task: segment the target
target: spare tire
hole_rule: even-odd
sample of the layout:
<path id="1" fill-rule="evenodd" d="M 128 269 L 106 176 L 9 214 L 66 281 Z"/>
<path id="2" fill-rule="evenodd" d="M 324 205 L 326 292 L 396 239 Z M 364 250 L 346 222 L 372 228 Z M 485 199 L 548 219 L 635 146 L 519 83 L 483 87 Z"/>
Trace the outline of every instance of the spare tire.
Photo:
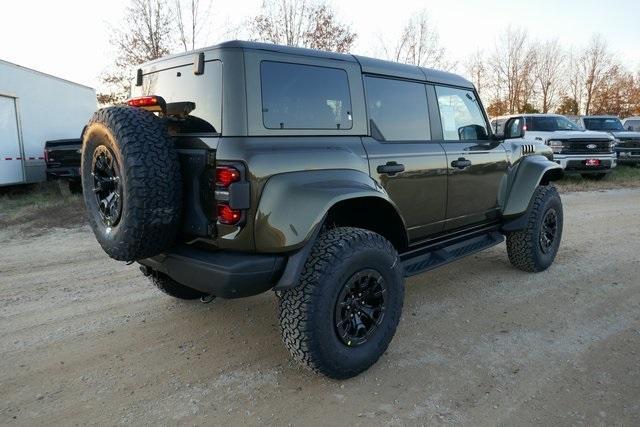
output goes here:
<path id="1" fill-rule="evenodd" d="M 116 260 L 133 261 L 154 256 L 164 251 L 174 243 L 180 222 L 182 191 L 180 167 L 177 153 L 164 121 L 146 110 L 125 106 L 103 108 L 94 114 L 84 131 L 81 167 L 83 194 L 90 224 L 98 241 L 106 253 Z"/>

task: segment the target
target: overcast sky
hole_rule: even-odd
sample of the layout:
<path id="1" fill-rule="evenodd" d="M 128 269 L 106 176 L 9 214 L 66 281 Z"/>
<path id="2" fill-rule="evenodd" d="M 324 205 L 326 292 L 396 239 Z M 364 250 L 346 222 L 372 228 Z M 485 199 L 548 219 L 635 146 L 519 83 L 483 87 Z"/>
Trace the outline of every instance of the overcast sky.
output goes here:
<path id="1" fill-rule="evenodd" d="M 634 71 L 640 69 L 640 0 L 533 0 L 529 1 L 501 0 L 492 1 L 484 0 L 392 0 L 388 1 L 356 0 L 329 0 L 342 20 L 350 24 L 359 35 L 353 52 L 373 56 L 381 38 L 392 39 L 398 33 L 409 16 L 424 7 L 428 10 L 451 59 L 461 61 L 477 48 L 493 49 L 497 35 L 509 25 L 524 27 L 534 37 L 545 38 L 558 37 L 564 46 L 582 46 L 595 31 L 601 33 L 620 57 L 621 61 Z M 62 0 L 54 1 L 18 0 L 3 2 L 0 30 L 0 58 L 21 65 L 95 87 L 99 84 L 99 75 L 112 61 L 109 40 L 109 25 L 117 25 L 122 16 L 128 0 Z M 229 28 L 242 27 L 243 19 L 258 11 L 262 0 L 214 0 L 215 10 L 208 34 L 210 45 L 222 40 Z"/>

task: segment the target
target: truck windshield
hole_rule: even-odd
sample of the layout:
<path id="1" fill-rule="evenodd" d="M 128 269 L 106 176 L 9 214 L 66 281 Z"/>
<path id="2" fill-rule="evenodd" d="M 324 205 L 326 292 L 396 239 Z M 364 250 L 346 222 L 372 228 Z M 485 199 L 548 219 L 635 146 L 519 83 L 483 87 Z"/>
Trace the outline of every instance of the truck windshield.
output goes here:
<path id="1" fill-rule="evenodd" d="M 584 123 L 586 128 L 590 130 L 599 131 L 624 131 L 624 127 L 618 118 L 584 118 Z"/>
<path id="2" fill-rule="evenodd" d="M 530 116 L 526 118 L 527 131 L 545 132 L 564 131 L 580 131 L 584 130 L 580 126 L 561 116 Z"/>

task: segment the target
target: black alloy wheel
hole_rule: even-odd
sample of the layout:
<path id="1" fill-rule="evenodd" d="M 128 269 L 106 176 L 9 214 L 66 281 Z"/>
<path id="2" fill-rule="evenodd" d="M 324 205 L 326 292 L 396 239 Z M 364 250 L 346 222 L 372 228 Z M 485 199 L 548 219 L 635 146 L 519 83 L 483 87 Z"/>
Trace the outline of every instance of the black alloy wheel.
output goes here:
<path id="1" fill-rule="evenodd" d="M 122 196 L 120 168 L 114 155 L 110 149 L 104 145 L 100 145 L 94 150 L 92 165 L 93 190 L 103 224 L 110 227 L 115 225 L 119 222 L 122 211 Z"/>
<path id="2" fill-rule="evenodd" d="M 558 228 L 558 218 L 555 209 L 551 208 L 545 214 L 541 225 L 540 236 L 539 240 L 541 249 L 544 254 L 548 253 L 553 247 L 555 239 L 557 234 Z"/>
<path id="3" fill-rule="evenodd" d="M 337 299 L 335 310 L 335 322 L 336 332 L 343 343 L 349 346 L 357 346 L 365 343 L 375 332 L 383 320 L 385 312 L 385 305 L 387 289 L 384 279 L 380 273 L 372 269 L 365 269 L 353 275 L 344 286 Z"/>

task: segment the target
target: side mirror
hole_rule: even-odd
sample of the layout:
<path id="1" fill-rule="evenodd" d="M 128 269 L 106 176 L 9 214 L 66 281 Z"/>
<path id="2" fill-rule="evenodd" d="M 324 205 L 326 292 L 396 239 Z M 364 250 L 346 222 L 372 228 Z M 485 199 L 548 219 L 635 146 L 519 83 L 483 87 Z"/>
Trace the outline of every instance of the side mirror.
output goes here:
<path id="1" fill-rule="evenodd" d="M 487 132 L 484 126 L 479 125 L 475 124 L 464 126 L 458 129 L 459 140 L 487 140 L 488 136 Z"/>
<path id="2" fill-rule="evenodd" d="M 507 120 L 504 125 L 504 139 L 510 139 L 523 138 L 525 133 L 524 124 L 524 119 L 521 117 L 514 117 Z"/>

